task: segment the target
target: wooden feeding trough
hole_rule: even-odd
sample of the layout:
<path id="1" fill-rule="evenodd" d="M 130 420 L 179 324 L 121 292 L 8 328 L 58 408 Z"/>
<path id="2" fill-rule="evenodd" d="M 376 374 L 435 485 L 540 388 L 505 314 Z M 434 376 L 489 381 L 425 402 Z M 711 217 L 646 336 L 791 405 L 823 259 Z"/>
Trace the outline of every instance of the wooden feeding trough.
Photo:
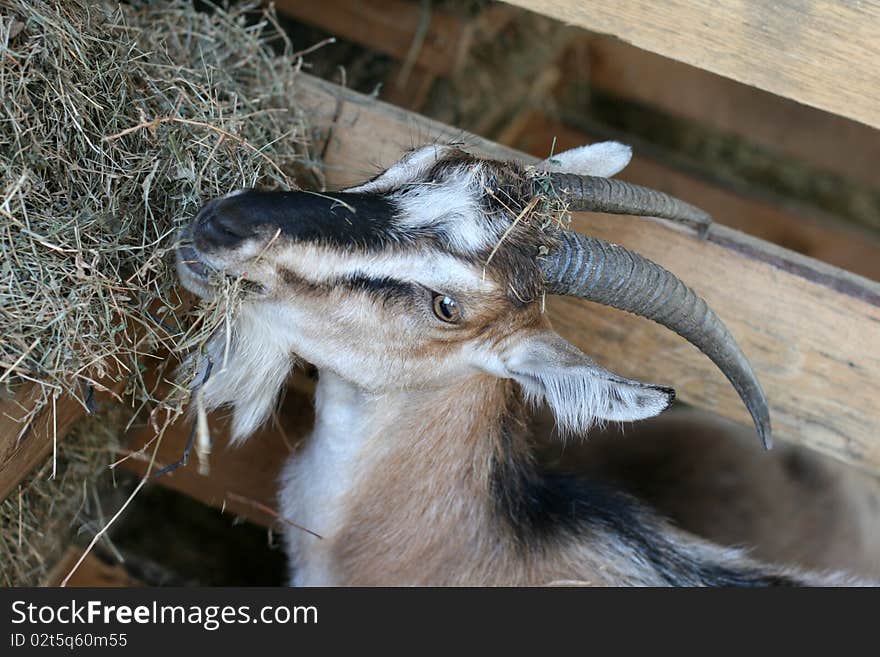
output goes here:
<path id="1" fill-rule="evenodd" d="M 880 375 L 880 245 L 877 235 L 843 222 L 824 221 L 818 213 L 743 192 L 648 157 L 638 157 L 623 177 L 668 191 L 712 210 L 718 222 L 706 242 L 662 220 L 622 221 L 610 215 L 580 214 L 572 218 L 576 229 L 623 245 L 654 259 L 692 285 L 724 319 L 750 359 L 765 389 L 777 438 L 804 446 L 880 477 L 880 398 L 875 387 Z M 602 36 L 590 35 L 587 47 L 598 62 L 598 84 L 614 88 L 625 74 L 634 84 L 618 90 L 643 103 L 686 114 L 688 119 L 714 123 L 804 161 L 813 162 L 875 190 L 880 188 L 876 164 L 880 149 L 880 87 L 874 65 L 880 53 L 869 29 L 880 19 L 878 4 L 813 3 L 810 15 L 799 14 L 796 3 L 777 3 L 746 15 L 708 3 L 613 3 L 515 0 L 514 4 L 605 34 L 617 36 L 666 60 Z M 309 117 L 329 190 L 365 180 L 413 145 L 434 140 L 465 140 L 473 150 L 496 158 L 536 159 L 532 156 L 300 72 L 297 98 Z M 564 337 L 598 357 L 608 368 L 634 378 L 674 382 L 682 401 L 747 425 L 751 422 L 731 386 L 698 351 L 667 330 L 610 309 L 560 297 L 547 302 L 552 323 Z M 281 12 L 392 56 L 423 85 L 416 95 L 391 91 L 390 99 L 422 105 L 432 82 L 461 72 L 478 27 L 490 35 L 508 22 L 511 9 L 500 4 L 474 24 L 451 15 L 420 23 L 417 5 L 399 0 L 345 3 L 325 2 L 276 2 Z M 310 425 L 313 381 L 300 372 L 293 377 L 281 415 L 283 428 L 267 425 L 241 449 L 224 450 L 224 420 L 211 420 L 215 448 L 209 474 L 201 474 L 193 463 L 157 480 L 161 484 L 266 526 L 283 522 L 274 511 L 275 479 L 284 460 Z M 83 409 L 63 398 L 57 400 L 54 419 L 44 411 L 25 440 L 17 441 L 22 428 L 12 420 L 29 393 L 24 391 L 20 400 L 4 402 L 0 422 L 0 498 L 48 454 Z M 599 136 L 529 106 L 512 115 L 496 133 L 497 138 L 541 154 L 555 136 L 561 149 Z M 156 461 L 165 465 L 181 458 L 191 427 L 179 422 L 164 437 Z M 152 443 L 154 431 L 138 426 L 126 437 L 133 453 Z M 410 47 L 416 31 L 428 45 L 413 56 Z M 796 244 L 813 258 L 755 236 Z M 145 462 L 129 458 L 124 466 L 142 475 Z M 654 78 L 638 79 L 639 66 L 646 63 Z M 830 34 L 848 34 L 846 39 L 825 39 Z M 799 38 L 782 37 L 795 29 Z"/>

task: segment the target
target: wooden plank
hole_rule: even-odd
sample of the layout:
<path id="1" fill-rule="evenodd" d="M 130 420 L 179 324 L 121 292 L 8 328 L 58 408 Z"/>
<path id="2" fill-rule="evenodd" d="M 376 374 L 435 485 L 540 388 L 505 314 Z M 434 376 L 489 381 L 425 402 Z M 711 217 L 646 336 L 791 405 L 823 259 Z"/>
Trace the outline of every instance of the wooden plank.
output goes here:
<path id="1" fill-rule="evenodd" d="M 5 499 L 18 485 L 25 478 L 52 454 L 53 444 L 61 441 L 73 425 L 87 413 L 81 402 L 68 395 L 59 395 L 53 404 L 50 396 L 41 410 L 26 423 L 33 410 L 43 400 L 40 386 L 33 384 L 24 386 L 18 390 L 14 399 L 0 401 L 0 500 Z M 94 392 L 95 403 L 99 406 L 119 399 L 118 394 L 126 385 L 126 379 L 116 381 L 104 380 L 105 387 Z"/>
<path id="2" fill-rule="evenodd" d="M 645 51 L 613 38 L 591 35 L 579 39 L 575 51 L 585 54 L 567 58 L 569 77 L 582 76 L 594 87 L 619 97 L 656 107 L 672 115 L 693 120 L 736 135 L 781 154 L 793 157 L 821 170 L 830 171 L 875 188 L 880 188 L 880 132 L 855 121 L 825 112 L 671 59 Z"/>
<path id="3" fill-rule="evenodd" d="M 270 526 L 284 523 L 273 512 L 280 470 L 292 450 L 312 424 L 313 410 L 311 392 L 314 384 L 299 373 L 292 378 L 285 402 L 279 412 L 277 423 L 264 426 L 253 438 L 240 447 L 228 448 L 228 425 L 222 413 L 212 415 L 210 423 L 212 439 L 216 446 L 210 457 L 210 471 L 206 474 L 200 473 L 195 453 L 187 465 L 153 480 L 157 483 L 188 495 L 208 505 L 221 508 L 259 524 Z M 184 420 L 174 424 L 166 432 L 157 453 L 157 466 L 153 472 L 181 458 L 190 433 L 191 422 Z M 131 431 L 126 446 L 132 453 L 145 448 L 143 452 L 148 456 L 152 453 L 153 430 L 147 426 Z M 142 458 L 130 458 L 123 462 L 123 467 L 141 476 L 146 472 L 147 461 Z"/>
<path id="4" fill-rule="evenodd" d="M 103 588 L 144 587 L 143 582 L 129 575 L 122 566 L 115 564 L 109 564 L 93 553 L 89 553 L 67 583 L 67 587 L 76 588 L 86 587 Z M 83 547 L 71 546 L 65 552 L 63 556 L 47 576 L 43 586 L 52 587 L 58 587 L 83 554 Z"/>
<path id="5" fill-rule="evenodd" d="M 713 2 L 709 0 L 628 0 L 624 2 L 607 2 L 596 0 L 507 0 L 512 4 L 600 33 L 612 35 L 634 45 L 805 104 L 832 112 L 880 128 L 880 41 L 876 38 L 880 19 L 880 1 L 840 2 L 829 0 L 786 0 L 743 2 Z"/>
<path id="6" fill-rule="evenodd" d="M 708 241 L 699 241 L 690 233 L 661 220 L 624 218 L 595 214 L 578 214 L 573 223 L 575 229 L 623 244 L 652 258 L 679 275 L 705 297 L 727 323 L 750 358 L 767 392 L 776 434 L 876 472 L 880 472 L 880 436 L 875 385 L 880 375 L 880 284 L 717 225 Z M 549 305 L 550 317 L 560 332 L 612 369 L 631 377 L 674 384 L 684 400 L 747 424 L 748 418 L 734 391 L 708 360 L 680 338 L 652 323 L 609 309 L 570 299 L 553 299 Z M 330 135 L 326 150 L 326 174 L 331 187 L 360 182 L 397 159 L 403 149 L 433 140 L 466 140 L 475 150 L 496 157 L 535 159 L 331 84 L 305 75 L 301 76 L 299 102 L 309 113 L 312 123 Z"/>
<path id="7" fill-rule="evenodd" d="M 54 439 L 60 440 L 71 426 L 86 413 L 83 407 L 70 397 L 62 396 L 56 400 L 54 419 L 51 401 L 26 425 L 24 421 L 41 398 L 39 386 L 35 385 L 20 388 L 14 399 L 0 403 L 0 500 L 4 500 L 32 470 L 42 463 L 52 452 Z"/>
<path id="8" fill-rule="evenodd" d="M 417 67 L 413 67 L 406 71 L 404 66 L 397 64 L 392 67 L 381 90 L 381 97 L 385 101 L 417 112 L 424 104 L 436 79 L 436 75 L 430 71 Z"/>
<path id="9" fill-rule="evenodd" d="M 389 55 L 401 61 L 411 59 L 413 64 L 436 75 L 451 76 L 459 69 L 472 37 L 472 28 L 466 21 L 451 13 L 433 9 L 424 15 L 420 4 L 401 0 L 363 0 L 357 3 L 344 0 L 274 0 L 277 10 L 298 20 L 318 27 L 337 36 Z M 413 47 L 415 36 L 424 33 L 422 42 Z"/>
<path id="10" fill-rule="evenodd" d="M 664 190 L 704 208 L 720 223 L 876 281 L 880 281 L 880 238 L 869 232 L 825 216 L 813 209 L 800 208 L 795 210 L 751 196 L 725 189 L 636 153 L 632 161 L 619 177 L 631 182 Z M 557 152 L 598 140 L 592 136 L 534 111 L 530 115 L 516 120 L 499 138 L 501 142 L 539 157 L 547 156 L 555 140 Z"/>

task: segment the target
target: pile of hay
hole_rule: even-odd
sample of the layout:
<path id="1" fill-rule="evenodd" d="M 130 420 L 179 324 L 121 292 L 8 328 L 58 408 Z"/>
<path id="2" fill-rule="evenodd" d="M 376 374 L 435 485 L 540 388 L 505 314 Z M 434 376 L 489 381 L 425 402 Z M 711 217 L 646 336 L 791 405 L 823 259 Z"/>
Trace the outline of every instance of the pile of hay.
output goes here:
<path id="1" fill-rule="evenodd" d="M 8 389 L 27 382 L 41 385 L 45 398 L 67 392 L 85 405 L 90 389 L 125 379 L 128 394 L 141 401 L 152 400 L 151 386 L 142 377 L 146 357 L 159 349 L 176 354 L 201 343 L 223 311 L 203 312 L 195 325 L 173 317 L 183 304 L 175 292 L 171 257 L 177 228 L 207 199 L 246 186 L 291 188 L 293 174 L 308 163 L 304 119 L 291 104 L 295 73 L 301 63 L 271 15 L 250 7 L 227 10 L 196 11 L 190 2 L 116 4 L 81 0 L 0 0 L 0 301 L 0 380 Z"/>
<path id="2" fill-rule="evenodd" d="M 59 445 L 56 463 L 47 461 L 20 484 L 17 490 L 0 503 L 0 587 L 32 586 L 44 583 L 48 573 L 58 561 L 71 541 L 85 542 L 105 524 L 107 519 L 101 512 L 103 505 L 98 492 L 99 486 L 108 487 L 112 476 L 106 465 L 118 458 L 117 427 L 127 421 L 128 409 L 118 406 L 108 415 L 87 417 L 76 425 Z M 58 466 L 56 479 L 50 479 L 53 466 Z"/>
<path id="3" fill-rule="evenodd" d="M 159 377 L 143 376 L 155 353 L 171 354 L 171 367 L 186 352 L 199 346 L 230 311 L 229 298 L 189 311 L 176 292 L 172 256 L 177 230 L 208 199 L 243 187 L 292 188 L 294 176 L 310 171 L 305 120 L 292 102 L 296 75 L 302 63 L 271 15 L 254 6 L 197 11 L 190 1 L 121 4 L 80 0 L 0 0 L 0 379 L 0 408 L 22 386 L 40 386 L 43 402 L 67 393 L 89 409 L 91 391 L 122 382 L 126 403 L 123 423 L 142 407 L 178 410 L 186 395 L 170 400 L 157 394 Z M 22 488 L 0 504 L 0 555 L 5 585 L 37 583 L 64 540 L 58 528 L 71 528 L 71 519 L 83 503 L 88 478 L 112 460 L 113 422 L 104 417 L 70 436 L 58 449 L 58 479 L 47 481 L 48 471 L 35 473 Z"/>

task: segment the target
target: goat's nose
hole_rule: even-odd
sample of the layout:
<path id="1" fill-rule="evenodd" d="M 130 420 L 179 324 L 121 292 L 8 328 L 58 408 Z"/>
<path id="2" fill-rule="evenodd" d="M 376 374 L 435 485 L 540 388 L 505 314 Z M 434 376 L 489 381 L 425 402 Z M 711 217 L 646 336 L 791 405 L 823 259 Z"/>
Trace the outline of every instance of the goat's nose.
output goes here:
<path id="1" fill-rule="evenodd" d="M 238 211 L 234 204 L 223 203 L 225 199 L 218 199 L 211 202 L 202 209 L 196 219 L 195 236 L 210 246 L 228 248 L 234 247 L 256 234 L 256 222 L 249 220 L 246 215 Z"/>

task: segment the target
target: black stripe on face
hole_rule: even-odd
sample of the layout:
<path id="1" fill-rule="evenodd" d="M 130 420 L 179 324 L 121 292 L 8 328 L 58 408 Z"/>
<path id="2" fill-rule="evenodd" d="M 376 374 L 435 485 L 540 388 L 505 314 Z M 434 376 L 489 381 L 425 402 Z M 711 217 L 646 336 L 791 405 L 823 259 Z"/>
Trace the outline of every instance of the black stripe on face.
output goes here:
<path id="1" fill-rule="evenodd" d="M 214 209 L 215 214 L 222 215 L 224 224 L 235 226 L 238 232 L 276 231 L 280 229 L 282 235 L 292 240 L 344 248 L 378 249 L 393 241 L 400 242 L 407 236 L 394 229 L 395 205 L 381 194 L 336 192 L 328 193 L 261 191 L 249 190 L 218 201 Z"/>
<path id="2" fill-rule="evenodd" d="M 370 277 L 366 275 L 356 273 L 328 279 L 321 282 L 314 282 L 286 268 L 279 269 L 281 278 L 288 287 L 307 292 L 327 293 L 336 288 L 342 288 L 347 290 L 365 292 L 380 301 L 386 301 L 398 299 L 412 299 L 421 286 L 388 277 Z"/>
<path id="3" fill-rule="evenodd" d="M 373 278 L 356 274 L 342 280 L 341 284 L 351 289 L 365 292 L 381 300 L 406 299 L 412 298 L 416 288 L 414 284 L 409 283 L 388 277 Z"/>

